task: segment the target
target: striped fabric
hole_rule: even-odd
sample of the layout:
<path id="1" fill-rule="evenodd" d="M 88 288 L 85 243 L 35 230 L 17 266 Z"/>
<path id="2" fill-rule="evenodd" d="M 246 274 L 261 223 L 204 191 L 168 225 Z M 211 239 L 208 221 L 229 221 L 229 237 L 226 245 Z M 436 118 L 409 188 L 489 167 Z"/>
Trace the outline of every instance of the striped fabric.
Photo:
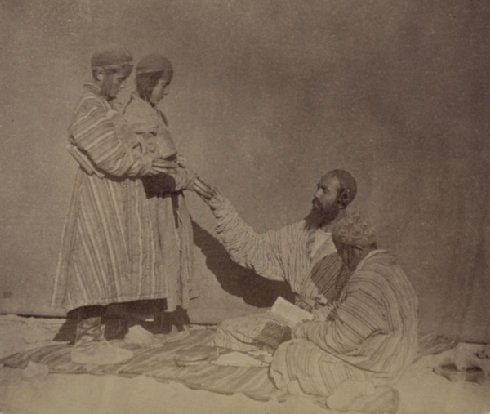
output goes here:
<path id="1" fill-rule="evenodd" d="M 27 366 L 29 361 L 47 365 L 51 373 L 73 373 L 77 374 L 86 373 L 96 375 L 116 375 L 128 377 L 142 375 L 162 381 L 174 380 L 182 383 L 191 388 L 211 391 L 224 394 L 242 393 L 248 397 L 260 400 L 268 400 L 283 394 L 275 388 L 268 374 L 268 367 L 241 367 L 217 365 L 207 362 L 199 365 L 184 367 L 178 367 L 175 362 L 175 357 L 188 351 L 194 354 L 202 348 L 207 349 L 214 339 L 214 331 L 205 329 L 191 330 L 191 335 L 178 341 L 169 343 L 160 348 L 148 349 L 121 344 L 121 347 L 132 350 L 133 358 L 123 363 L 111 365 L 104 365 L 76 364 L 71 361 L 70 354 L 72 346 L 66 345 L 57 345 L 47 346 L 8 357 L 0 361 L 7 367 L 18 368 Z M 215 356 L 230 352 L 225 350 L 217 350 Z"/>
<path id="2" fill-rule="evenodd" d="M 107 375 L 116 375 L 129 377 L 143 375 L 162 381 L 178 381 L 194 389 L 207 390 L 224 394 L 242 393 L 252 398 L 263 400 L 273 399 L 283 396 L 283 392 L 278 391 L 269 375 L 269 369 L 265 367 L 244 367 L 224 366 L 207 363 L 201 365 L 185 367 L 177 367 L 174 361 L 176 355 L 190 350 L 194 353 L 201 347 L 208 347 L 214 341 L 214 330 L 191 330 L 191 335 L 175 342 L 167 343 L 162 348 L 145 349 L 134 346 L 125 346 L 133 351 L 133 358 L 121 364 L 96 366 L 72 363 L 70 356 L 71 346 L 66 344 L 45 346 L 6 357 L 0 360 L 5 367 L 16 368 L 25 368 L 30 361 L 48 366 L 51 373 Z M 418 357 L 439 353 L 452 348 L 455 344 L 447 339 L 430 335 L 420 336 Z M 217 349 L 217 356 L 229 351 Z"/>
<path id="3" fill-rule="evenodd" d="M 303 221 L 287 226 L 277 231 L 269 231 L 264 234 L 258 234 L 249 226 L 245 224 L 229 201 L 224 198 L 221 204 L 214 212 L 217 222 L 217 231 L 224 246 L 234 261 L 243 266 L 252 269 L 258 274 L 268 279 L 288 282 L 294 292 L 299 295 L 308 303 L 313 304 L 316 297 L 324 291 L 328 290 L 329 284 L 336 280 L 343 266 L 334 246 L 331 237 L 327 239 L 312 258 L 310 258 L 307 243 L 310 236 L 310 232 Z M 314 266 L 323 266 L 322 279 L 318 278 L 312 279 L 310 275 Z M 323 264 L 316 264 L 324 260 Z"/>
<path id="4" fill-rule="evenodd" d="M 312 258 L 314 254 L 314 253 L 319 250 L 317 248 L 315 252 L 313 252 L 315 246 L 316 238 L 316 231 L 313 230 L 315 229 L 309 229 L 308 234 L 306 238 L 306 249 L 310 258 Z M 330 232 L 330 237 L 332 237 L 331 234 Z"/>
<path id="5" fill-rule="evenodd" d="M 417 352 L 417 299 L 414 290 L 403 271 L 388 252 L 379 250 L 369 254 L 358 267 L 347 284 L 345 298 L 335 311 L 335 317 L 325 322 L 308 322 L 300 325 L 293 332 L 293 341 L 282 344 L 275 353 L 271 369 L 272 378 L 280 389 L 287 389 L 289 382 L 297 381 L 304 393 L 329 396 L 340 383 L 346 380 L 369 380 L 376 386 L 384 386 L 393 383 L 414 359 Z"/>
<path id="6" fill-rule="evenodd" d="M 181 199 L 178 205 L 181 222 L 187 219 L 188 227 L 177 228 L 174 218 L 174 208 L 171 201 L 156 198 L 148 199 L 140 177 L 146 174 L 151 165 L 151 158 L 144 153 L 144 144 L 137 135 L 133 134 L 122 117 L 112 110 L 95 85 L 87 84 L 83 95 L 75 110 L 70 128 L 70 141 L 84 161 L 77 174 L 73 194 L 63 233 L 61 250 L 56 274 L 52 304 L 67 311 L 85 305 L 104 305 L 115 302 L 169 298 L 169 310 L 179 304 L 186 306 L 189 300 L 189 270 L 185 275 L 181 274 L 182 262 L 188 260 L 189 256 L 183 256 L 177 240 L 177 230 L 183 233 L 182 239 L 190 245 L 192 239 L 189 216 Z M 160 234 L 166 234 L 170 240 L 161 240 Z M 186 269 L 193 268 L 186 263 Z M 188 255 L 190 248 L 185 248 Z"/>
<path id="7" fill-rule="evenodd" d="M 276 231 L 269 231 L 264 234 L 258 234 L 249 226 L 245 224 L 229 201 L 223 197 L 219 206 L 214 212 L 217 222 L 217 231 L 225 248 L 235 262 L 254 271 L 265 278 L 288 282 L 292 289 L 296 294 L 296 304 L 307 310 L 313 310 L 317 296 L 324 296 L 329 302 L 336 299 L 339 287 L 339 276 L 347 274 L 337 253 L 331 237 L 328 237 L 311 258 L 310 251 L 314 233 L 307 229 L 304 220 Z M 217 345 L 240 351 L 257 349 L 257 343 L 267 324 L 280 324 L 270 313 L 226 320 L 219 326 L 217 336 Z"/>
<path id="8" fill-rule="evenodd" d="M 167 158 L 176 154 L 177 150 L 167 125 L 167 121 L 163 113 L 157 108 L 152 106 L 147 102 L 143 100 L 135 93 L 133 93 L 129 102 L 124 111 L 124 116 L 130 124 L 133 132 L 145 138 L 145 142 L 150 151 L 158 155 L 163 158 Z"/>
<path id="9" fill-rule="evenodd" d="M 192 188 L 192 176 L 185 169 L 179 167 L 176 174 L 171 176 L 144 177 L 143 182 L 148 197 L 151 197 L 152 217 L 158 225 L 154 227 L 154 237 L 159 241 L 161 258 L 160 262 L 164 263 L 163 275 L 167 283 L 167 301 L 169 310 L 173 310 L 178 304 L 187 309 L 190 298 L 197 296 L 193 278 L 194 266 L 193 243 L 193 232 L 190 214 L 186 207 L 185 200 L 182 190 Z M 143 141 L 148 152 L 154 157 L 165 158 L 175 156 L 177 151 L 165 117 L 160 111 L 141 99 L 134 93 L 124 111 L 124 117 L 133 132 Z"/>

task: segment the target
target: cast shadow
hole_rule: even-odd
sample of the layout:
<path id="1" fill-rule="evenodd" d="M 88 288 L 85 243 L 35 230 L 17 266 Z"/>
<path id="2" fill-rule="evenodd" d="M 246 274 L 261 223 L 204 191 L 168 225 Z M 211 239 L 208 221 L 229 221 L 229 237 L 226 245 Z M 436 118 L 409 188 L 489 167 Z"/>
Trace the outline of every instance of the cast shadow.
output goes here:
<path id="1" fill-rule="evenodd" d="M 277 297 L 281 296 L 290 301 L 294 301 L 294 295 L 289 285 L 285 282 L 272 281 L 257 275 L 254 271 L 246 269 L 232 261 L 228 254 L 220 242 L 212 235 L 193 220 L 192 222 L 194 234 L 194 243 L 202 252 L 206 258 L 206 264 L 208 268 L 214 275 L 224 291 L 234 296 L 242 298 L 247 304 L 261 308 L 272 306 Z"/>
<path id="2" fill-rule="evenodd" d="M 285 282 L 272 281 L 257 275 L 254 271 L 246 269 L 232 261 L 224 248 L 216 238 L 194 221 L 192 221 L 194 236 L 194 243 L 202 252 L 206 259 L 206 265 L 215 277 L 223 290 L 229 294 L 243 299 L 246 304 L 260 308 L 270 307 L 279 295 L 294 303 L 294 295 L 289 285 Z M 158 301 L 147 300 L 121 303 L 108 306 L 106 317 L 106 336 L 110 338 L 117 336 L 112 331 L 119 332 L 118 315 L 131 314 L 140 316 L 145 315 L 154 315 Z M 56 341 L 68 341 L 73 342 L 75 336 L 77 317 L 76 311 L 72 311 L 67 314 L 67 319 L 54 339 Z M 145 327 L 151 331 L 151 327 Z M 188 320 L 187 315 L 183 315 Z"/>
<path id="3" fill-rule="evenodd" d="M 129 326 L 138 325 L 153 333 L 161 333 L 166 334 L 171 332 L 174 328 L 182 332 L 184 324 L 190 324 L 190 320 L 186 310 L 182 309 L 180 306 L 173 312 L 166 312 L 168 307 L 166 299 L 157 299 L 153 300 L 143 300 L 113 303 L 106 306 L 103 318 L 105 330 L 104 335 L 106 340 L 123 339 L 127 331 Z M 78 319 L 77 310 L 71 310 L 67 315 L 66 319 L 53 339 L 55 341 L 65 341 L 73 343 L 76 335 L 76 328 Z"/>

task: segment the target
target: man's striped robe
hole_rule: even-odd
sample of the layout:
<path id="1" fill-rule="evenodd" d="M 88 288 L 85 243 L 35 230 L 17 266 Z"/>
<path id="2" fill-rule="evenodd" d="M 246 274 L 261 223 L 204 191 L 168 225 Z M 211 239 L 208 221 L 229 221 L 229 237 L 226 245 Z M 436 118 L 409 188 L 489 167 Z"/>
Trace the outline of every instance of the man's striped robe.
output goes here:
<path id="1" fill-rule="evenodd" d="M 275 231 L 269 231 L 264 234 L 258 234 L 249 226 L 245 224 L 229 201 L 219 195 L 220 204 L 212 211 L 217 220 L 217 231 L 222 243 L 234 261 L 243 266 L 252 269 L 259 275 L 268 279 L 288 282 L 292 289 L 297 295 L 297 305 L 314 306 L 316 296 L 323 296 L 330 302 L 335 301 L 339 288 L 339 281 L 343 280 L 347 273 L 333 243 L 330 235 L 311 258 L 310 251 L 314 230 L 308 229 L 304 220 Z M 267 341 L 264 327 L 276 327 L 276 334 L 280 337 L 282 333 L 281 325 L 282 321 L 269 312 L 222 321 L 218 329 L 215 343 L 219 346 L 240 351 L 255 350 Z"/>
<path id="2" fill-rule="evenodd" d="M 417 352 L 417 299 L 414 289 L 401 268 L 397 265 L 393 256 L 385 251 L 377 250 L 369 254 L 359 265 L 346 287 L 345 298 L 326 322 L 307 322 L 297 325 L 293 331 L 293 340 L 282 344 L 276 350 L 270 371 L 273 379 L 278 387 L 286 390 L 291 382 L 296 381 L 304 393 L 329 396 L 341 382 L 348 380 L 359 380 L 368 381 L 377 386 L 391 385 L 413 360 Z"/>

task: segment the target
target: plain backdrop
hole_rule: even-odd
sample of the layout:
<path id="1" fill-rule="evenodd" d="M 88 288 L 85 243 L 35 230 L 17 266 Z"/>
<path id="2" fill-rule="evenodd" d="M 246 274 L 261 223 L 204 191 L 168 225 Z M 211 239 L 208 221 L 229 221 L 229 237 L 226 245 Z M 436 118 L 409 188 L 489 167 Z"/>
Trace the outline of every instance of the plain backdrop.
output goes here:
<path id="1" fill-rule="evenodd" d="M 246 222 L 260 232 L 298 221 L 308 213 L 316 184 L 323 173 L 335 168 L 345 168 L 358 179 L 359 194 L 351 209 L 363 212 L 379 228 L 380 246 L 395 252 L 419 295 L 421 329 L 463 340 L 490 341 L 489 273 L 490 249 L 487 182 L 490 154 L 488 139 L 488 28 L 490 4 L 487 0 L 437 0 L 433 1 L 343 0 L 304 1 L 284 0 L 79 0 L 75 1 L 1 0 L 0 183 L 0 312 L 60 316 L 49 307 L 64 217 L 67 212 L 77 165 L 65 149 L 71 114 L 84 80 L 90 77 L 90 55 L 96 48 L 113 41 L 132 51 L 135 61 L 150 52 L 162 52 L 172 61 L 175 72 L 169 95 L 161 105 L 179 148 L 196 171 L 232 201 Z M 195 322 L 212 322 L 252 312 L 271 304 L 278 294 L 288 295 L 283 284 L 267 282 L 232 263 L 216 240 L 212 215 L 194 194 L 187 196 L 195 224 L 195 258 L 200 297 L 192 302 L 191 319 Z M 134 88 L 133 76 L 120 98 L 126 99 Z"/>

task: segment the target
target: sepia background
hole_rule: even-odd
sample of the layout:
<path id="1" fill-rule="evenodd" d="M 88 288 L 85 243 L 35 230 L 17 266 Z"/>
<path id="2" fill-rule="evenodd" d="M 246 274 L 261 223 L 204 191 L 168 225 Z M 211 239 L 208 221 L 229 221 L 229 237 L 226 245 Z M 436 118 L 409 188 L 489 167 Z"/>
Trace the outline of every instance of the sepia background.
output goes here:
<path id="1" fill-rule="evenodd" d="M 261 232 L 300 220 L 308 213 L 317 181 L 328 169 L 345 168 L 358 179 L 359 193 L 351 208 L 367 215 L 380 231 L 380 246 L 395 252 L 419 295 L 421 329 L 466 341 L 490 341 L 489 307 L 490 219 L 487 187 L 490 153 L 487 94 L 489 84 L 488 31 L 490 4 L 487 0 L 390 1 L 386 0 L 275 1 L 265 0 L 80 0 L 76 1 L 3 0 L 1 4 L 0 185 L 0 312 L 62 317 L 49 307 L 64 218 L 68 209 L 77 165 L 66 151 L 67 128 L 84 80 L 90 79 L 90 54 L 100 46 L 113 41 L 132 51 L 135 61 L 150 52 L 162 52 L 172 61 L 175 72 L 169 95 L 162 104 L 179 148 L 196 171 L 232 201 L 245 221 Z M 195 224 L 196 270 L 201 297 L 193 301 L 190 313 L 192 322 L 215 322 L 270 306 L 277 294 L 289 294 L 284 284 L 268 282 L 232 263 L 216 240 L 212 215 L 194 194 L 187 195 Z M 132 76 L 122 98 L 128 98 L 135 80 Z"/>

